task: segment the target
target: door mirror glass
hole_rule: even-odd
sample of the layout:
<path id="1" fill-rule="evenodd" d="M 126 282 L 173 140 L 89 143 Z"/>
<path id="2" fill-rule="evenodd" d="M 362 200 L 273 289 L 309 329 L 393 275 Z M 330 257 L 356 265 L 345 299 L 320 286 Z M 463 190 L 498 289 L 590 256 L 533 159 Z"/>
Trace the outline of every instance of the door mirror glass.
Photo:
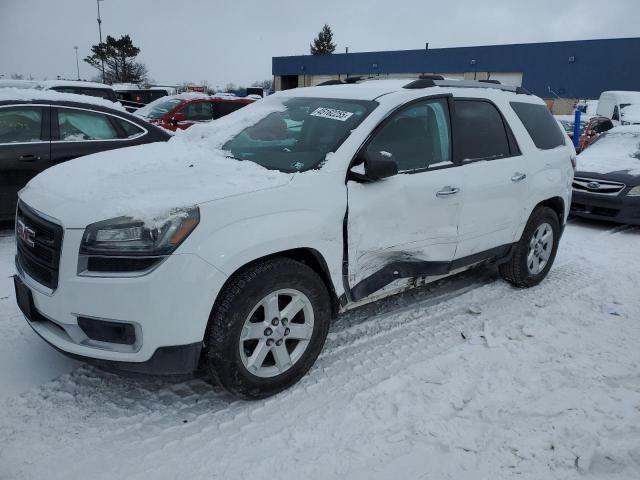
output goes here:
<path id="1" fill-rule="evenodd" d="M 376 181 L 399 174 L 398 173 L 398 165 L 391 154 L 387 152 L 367 152 L 363 155 L 364 167 L 364 176 L 367 181 Z"/>
<path id="2" fill-rule="evenodd" d="M 171 123 L 176 124 L 180 122 L 182 122 L 186 120 L 186 116 L 184 113 L 180 112 L 174 114 L 171 120 Z"/>

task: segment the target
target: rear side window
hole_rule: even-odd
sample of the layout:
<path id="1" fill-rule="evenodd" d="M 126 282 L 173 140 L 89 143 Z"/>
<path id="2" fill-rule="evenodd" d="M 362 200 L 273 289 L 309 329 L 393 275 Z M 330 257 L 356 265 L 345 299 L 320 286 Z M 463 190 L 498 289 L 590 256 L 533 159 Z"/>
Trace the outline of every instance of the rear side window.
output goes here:
<path id="1" fill-rule="evenodd" d="M 59 135 L 61 141 L 80 141 L 103 140 L 118 139 L 118 133 L 106 115 L 93 112 L 77 110 L 65 109 L 60 108 L 58 112 Z"/>
<path id="2" fill-rule="evenodd" d="M 552 149 L 565 144 L 564 136 L 557 123 L 548 108 L 544 105 L 516 102 L 510 102 L 511 107 L 522 122 L 537 148 L 545 150 Z"/>
<path id="3" fill-rule="evenodd" d="M 42 140 L 42 107 L 21 106 L 21 107 L 0 108 L 0 143 L 15 143 L 38 142 Z"/>
<path id="4" fill-rule="evenodd" d="M 215 106 L 216 110 L 215 117 L 217 119 L 224 116 L 229 114 L 245 106 L 247 104 L 236 102 L 216 102 Z"/>
<path id="5" fill-rule="evenodd" d="M 506 157 L 510 156 L 509 139 L 501 114 L 492 103 L 478 100 L 455 100 L 455 108 L 457 124 L 456 146 L 459 159 L 464 160 L 489 159 Z"/>
<path id="6" fill-rule="evenodd" d="M 213 104 L 210 102 L 196 102 L 190 104 L 185 108 L 183 110 L 187 120 L 192 121 L 208 121 L 213 119 Z"/>
<path id="7" fill-rule="evenodd" d="M 144 130 L 138 126 L 128 121 L 117 118 L 112 119 L 117 122 L 120 126 L 124 132 L 126 138 L 130 139 L 135 138 L 143 134 L 144 134 Z"/>

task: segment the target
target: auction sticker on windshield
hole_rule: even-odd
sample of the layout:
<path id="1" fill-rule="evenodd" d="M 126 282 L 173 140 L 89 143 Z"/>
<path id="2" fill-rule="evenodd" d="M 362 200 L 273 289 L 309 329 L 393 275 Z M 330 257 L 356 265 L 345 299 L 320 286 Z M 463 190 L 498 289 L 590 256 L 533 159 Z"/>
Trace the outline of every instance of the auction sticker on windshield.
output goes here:
<path id="1" fill-rule="evenodd" d="M 337 120 L 341 121 L 345 121 L 350 118 L 354 114 L 351 112 L 334 109 L 322 107 L 319 107 L 310 114 L 312 116 Z"/>

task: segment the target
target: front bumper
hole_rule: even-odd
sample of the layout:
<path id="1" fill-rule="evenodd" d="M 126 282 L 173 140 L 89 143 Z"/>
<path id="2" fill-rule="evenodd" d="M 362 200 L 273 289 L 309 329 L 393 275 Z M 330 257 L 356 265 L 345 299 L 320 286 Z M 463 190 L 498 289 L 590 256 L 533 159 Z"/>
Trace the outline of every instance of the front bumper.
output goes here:
<path id="1" fill-rule="evenodd" d="M 28 288 L 31 293 L 33 309 L 37 314 L 26 320 L 37 334 L 54 347 L 64 353 L 110 369 L 148 373 L 179 374 L 193 369 L 199 355 L 210 312 L 217 294 L 228 277 L 195 254 L 172 254 L 152 271 L 142 276 L 130 277 L 115 276 L 87 277 L 78 275 L 78 253 L 82 236 L 82 230 L 65 230 L 60 261 L 58 287 L 52 291 L 41 285 L 27 274 L 17 265 L 18 277 Z M 135 329 L 135 342 L 127 345 L 92 340 L 84 334 L 78 323 L 79 317 L 133 325 Z"/>
<path id="2" fill-rule="evenodd" d="M 573 193 L 570 214 L 576 216 L 615 222 L 625 224 L 640 225 L 640 197 L 632 197 L 625 195 L 620 195 L 610 196 L 606 195 L 585 193 L 573 190 Z"/>

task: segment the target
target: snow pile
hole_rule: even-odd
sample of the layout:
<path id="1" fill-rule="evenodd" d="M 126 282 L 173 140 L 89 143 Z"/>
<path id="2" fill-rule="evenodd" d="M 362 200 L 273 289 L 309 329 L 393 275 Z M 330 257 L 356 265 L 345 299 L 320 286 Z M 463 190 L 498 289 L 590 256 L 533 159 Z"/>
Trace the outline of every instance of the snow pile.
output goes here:
<path id="1" fill-rule="evenodd" d="M 119 103 L 115 103 L 102 98 L 92 96 L 58 92 L 54 90 L 26 89 L 21 88 L 0 88 L 0 101 L 19 101 L 23 102 L 40 101 L 63 101 L 80 103 L 105 107 L 121 111 L 126 112 L 123 106 Z"/>
<path id="2" fill-rule="evenodd" d="M 0 280 L 0 356 L 0 386 L 11 389 L 15 374 L 4 368 L 15 351 L 9 344 L 16 342 L 32 355 L 10 363 L 34 387 L 0 400 L 0 477 L 14 480 L 86 478 L 89 471 L 92 479 L 277 479 L 424 480 L 428 479 L 627 480 L 640 478 L 640 352 L 638 348 L 640 299 L 637 293 L 640 271 L 628 262 L 636 257 L 640 230 L 576 222 L 567 226 L 552 273 L 539 286 L 526 290 L 511 288 L 490 269 L 474 270 L 428 287 L 347 313 L 332 324 L 325 348 L 313 369 L 296 386 L 272 398 L 253 402 L 238 401 L 199 379 L 182 382 L 147 378 L 121 378 L 86 366 L 51 380 L 34 377 L 50 366 L 34 355 L 37 348 L 58 355 L 32 333 L 15 308 L 10 278 Z M 0 266 L 10 262 L 12 251 L 0 242 Z"/>
<path id="3" fill-rule="evenodd" d="M 630 175 L 640 175 L 640 126 L 633 125 L 616 127 L 603 134 L 577 157 L 577 170 L 581 172 L 588 172 L 604 174 L 615 172 L 626 172 Z"/>

